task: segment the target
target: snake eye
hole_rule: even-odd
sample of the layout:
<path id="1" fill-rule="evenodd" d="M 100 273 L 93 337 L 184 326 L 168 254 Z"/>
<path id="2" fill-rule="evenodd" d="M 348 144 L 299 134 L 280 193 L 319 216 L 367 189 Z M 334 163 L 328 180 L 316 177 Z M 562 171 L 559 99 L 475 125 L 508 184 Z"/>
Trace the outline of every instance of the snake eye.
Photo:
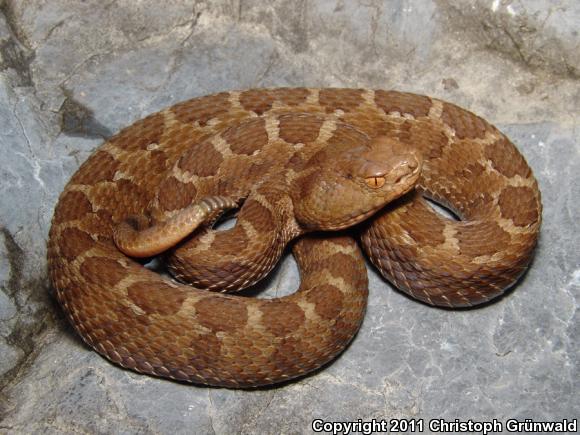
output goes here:
<path id="1" fill-rule="evenodd" d="M 381 188 L 386 183 L 385 177 L 372 176 L 374 177 L 367 177 L 365 180 L 367 185 L 372 188 L 376 189 Z"/>

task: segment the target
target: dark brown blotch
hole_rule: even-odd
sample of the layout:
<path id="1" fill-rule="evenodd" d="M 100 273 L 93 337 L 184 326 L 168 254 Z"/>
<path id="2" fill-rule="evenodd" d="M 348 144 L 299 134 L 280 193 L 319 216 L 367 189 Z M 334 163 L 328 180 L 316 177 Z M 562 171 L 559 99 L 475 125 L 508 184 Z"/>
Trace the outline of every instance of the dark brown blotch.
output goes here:
<path id="1" fill-rule="evenodd" d="M 254 159 L 247 159 L 240 157 L 235 157 L 227 159 L 221 167 L 220 172 L 228 175 L 218 178 L 216 191 L 212 190 L 215 194 L 235 198 L 247 195 L 248 186 L 254 185 L 265 178 L 266 174 L 273 168 L 271 162 Z"/>
<path id="2" fill-rule="evenodd" d="M 261 115 L 271 109 L 274 102 L 276 98 L 273 92 L 264 90 L 250 90 L 242 93 L 241 94 L 239 99 L 242 106 L 245 110 L 254 112 L 258 115 Z"/>
<path id="3" fill-rule="evenodd" d="M 411 126 L 409 133 L 404 132 L 401 137 L 400 140 L 416 148 L 426 160 L 437 159 L 442 157 L 444 150 L 449 144 L 449 139 L 441 128 L 430 122 L 420 122 L 410 123 L 406 120 L 405 124 L 409 123 Z"/>
<path id="4" fill-rule="evenodd" d="M 93 239 L 88 233 L 76 228 L 66 228 L 61 234 L 60 250 L 62 255 L 69 260 L 73 260 L 94 246 L 96 242 Z"/>
<path id="5" fill-rule="evenodd" d="M 341 291 L 334 286 L 329 284 L 324 284 L 314 288 L 308 293 L 307 300 L 315 305 L 315 312 L 322 318 L 328 320 L 336 319 L 341 312 L 343 307 L 344 297 Z"/>
<path id="6" fill-rule="evenodd" d="M 117 148 L 132 151 L 145 150 L 152 144 L 156 144 L 160 142 L 164 132 L 165 126 L 165 119 L 162 113 L 156 113 L 139 120 L 130 126 L 122 130 L 108 141 Z"/>
<path id="7" fill-rule="evenodd" d="M 89 257 L 84 260 L 80 267 L 80 272 L 86 279 L 107 287 L 113 287 L 125 277 L 128 272 L 125 267 L 115 260 L 101 257 Z"/>
<path id="8" fill-rule="evenodd" d="M 222 341 L 212 332 L 197 335 L 194 340 L 191 341 L 189 347 L 191 350 L 190 354 L 193 355 L 190 359 L 191 366 L 196 367 L 218 367 L 222 362 L 222 358 L 220 358 L 222 350 Z"/>
<path id="9" fill-rule="evenodd" d="M 491 162 L 493 167 L 500 173 L 509 178 L 518 175 L 526 179 L 531 173 L 531 171 L 522 155 L 517 150 L 511 142 L 507 138 L 503 137 L 500 140 L 486 146 L 484 151 L 485 155 Z"/>
<path id="10" fill-rule="evenodd" d="M 110 209 L 116 210 L 114 209 L 120 210 L 117 204 L 124 203 L 131 206 L 126 211 L 127 214 L 134 214 L 138 215 L 141 214 L 148 204 L 150 197 L 149 193 L 130 180 L 126 179 L 122 179 L 117 181 L 115 185 L 116 191 L 114 196 L 110 202 Z"/>
<path id="11" fill-rule="evenodd" d="M 319 95 L 319 103 L 326 108 L 326 113 L 332 113 L 337 110 L 341 110 L 344 112 L 349 112 L 356 109 L 364 100 L 363 97 L 363 89 L 321 89 Z"/>
<path id="12" fill-rule="evenodd" d="M 491 126 L 481 118 L 466 110 L 449 103 L 444 103 L 441 117 L 442 121 L 451 127 L 455 132 L 456 137 L 460 139 L 469 139 L 484 138 L 486 131 L 491 130 Z"/>
<path id="13" fill-rule="evenodd" d="M 273 300 L 266 303 L 261 307 L 262 315 L 262 323 L 266 329 L 277 337 L 281 337 L 289 335 L 293 333 L 305 323 L 305 315 L 301 307 L 296 304 L 296 303 L 288 301 L 277 301 Z"/>
<path id="14" fill-rule="evenodd" d="M 477 215 L 486 215 L 493 206 L 494 202 L 493 197 L 489 194 L 485 192 L 481 192 L 475 196 L 468 199 L 465 204 L 460 207 L 461 211 L 467 219 L 477 219 Z"/>
<path id="15" fill-rule="evenodd" d="M 129 286 L 127 290 L 129 299 L 147 314 L 152 314 L 171 315 L 177 313 L 181 307 L 186 297 L 186 292 L 180 288 L 174 287 L 162 282 L 139 281 Z"/>
<path id="16" fill-rule="evenodd" d="M 471 163 L 464 167 L 459 170 L 456 174 L 457 177 L 462 179 L 474 183 L 476 183 L 480 180 L 476 180 L 480 177 L 485 173 L 485 167 L 479 163 L 475 162 L 476 163 Z"/>
<path id="17" fill-rule="evenodd" d="M 237 225 L 233 228 L 226 231 L 217 231 L 209 249 L 214 253 L 220 256 L 235 255 L 246 250 L 250 242 L 249 238 L 242 226 Z M 219 269 L 229 270 L 231 275 L 235 272 L 239 273 L 240 265 L 237 263 L 227 264 L 220 265 Z"/>
<path id="18" fill-rule="evenodd" d="M 496 223 L 491 221 L 482 221 L 473 226 L 469 223 L 460 224 L 456 226 L 456 232 L 455 237 L 457 241 L 459 248 L 461 254 L 471 257 L 475 257 L 483 255 L 493 255 L 502 250 L 510 243 L 511 236 Z"/>
<path id="19" fill-rule="evenodd" d="M 387 114 L 394 112 L 398 112 L 402 114 L 410 114 L 415 118 L 427 116 L 432 105 L 431 100 L 425 96 L 411 94 L 392 91 L 387 91 L 379 90 L 375 92 L 375 104 Z"/>
<path id="20" fill-rule="evenodd" d="M 214 297 L 205 298 L 196 303 L 195 307 L 197 314 L 197 320 L 204 326 L 215 332 L 221 331 L 232 332 L 244 328 L 247 322 L 248 316 L 246 305 L 243 301 L 232 297 Z"/>
<path id="21" fill-rule="evenodd" d="M 539 214 L 538 205 L 535 193 L 530 187 L 518 187 L 508 186 L 500 194 L 498 202 L 502 216 L 507 219 L 511 219 L 515 226 L 523 227 L 537 223 L 539 219 Z"/>
<path id="22" fill-rule="evenodd" d="M 401 120 L 397 119 L 398 122 L 393 122 L 391 129 L 388 130 L 385 136 L 394 138 L 403 143 L 408 143 L 411 139 L 422 135 L 416 135 L 411 133 L 414 127 L 421 126 L 424 124 L 410 121 L 406 119 L 401 122 Z"/>
<path id="23" fill-rule="evenodd" d="M 337 252 L 329 256 L 323 257 L 314 261 L 311 260 L 308 269 L 315 273 L 319 270 L 326 269 L 333 277 L 342 279 L 346 283 L 351 283 L 357 276 L 353 273 L 360 270 L 360 260 L 348 254 L 340 252 Z"/>
<path id="24" fill-rule="evenodd" d="M 288 143 L 292 144 L 314 142 L 317 138 L 324 120 L 320 117 L 295 114 L 287 114 L 279 116 L 279 137 Z"/>
<path id="25" fill-rule="evenodd" d="M 168 156 L 164 151 L 158 150 L 152 150 L 149 155 L 146 161 L 146 166 L 144 166 L 143 170 L 151 174 L 162 174 L 167 168 Z"/>
<path id="26" fill-rule="evenodd" d="M 303 343 L 307 339 L 300 337 L 284 337 L 278 341 L 270 358 L 271 361 L 277 370 L 281 372 L 289 371 L 306 370 L 313 368 L 312 365 L 312 361 L 304 361 L 305 357 L 305 351 L 309 353 L 311 352 L 316 355 L 319 351 L 317 347 L 320 343 L 313 340 L 308 343 Z M 315 339 L 320 337 L 314 337 Z"/>
<path id="27" fill-rule="evenodd" d="M 252 225 L 254 229 L 260 233 L 267 233 L 276 229 L 274 218 L 271 211 L 263 205 L 257 201 L 249 198 L 244 204 L 240 212 L 238 219 L 247 221 Z"/>
<path id="28" fill-rule="evenodd" d="M 84 184 L 91 185 L 106 181 L 112 181 L 118 169 L 120 164 L 112 155 L 105 151 L 99 150 L 94 154 L 84 163 L 76 174 L 72 177 L 71 182 L 73 184 Z"/>
<path id="29" fill-rule="evenodd" d="M 218 152 L 210 141 L 206 140 L 184 154 L 180 159 L 178 163 L 178 167 L 195 175 L 202 177 L 208 177 L 216 174 L 223 160 L 222 154 Z"/>
<path id="30" fill-rule="evenodd" d="M 196 197 L 197 192 L 195 186 L 191 183 L 184 184 L 172 176 L 164 180 L 159 187 L 158 194 L 159 207 L 163 210 L 168 211 L 181 209 L 191 205 Z"/>
<path id="31" fill-rule="evenodd" d="M 368 136 L 350 125 L 339 123 L 334 131 L 332 136 L 328 139 L 328 144 L 330 147 L 368 144 L 369 140 Z"/>
<path id="32" fill-rule="evenodd" d="M 96 236 L 98 241 L 107 241 L 111 240 L 112 236 L 112 229 L 113 225 L 112 216 L 110 212 L 106 210 L 99 210 L 88 219 L 83 225 L 90 227 L 90 233 L 94 236 Z"/>
<path id="33" fill-rule="evenodd" d="M 236 154 L 240 154 L 251 155 L 255 152 L 262 149 L 268 142 L 268 134 L 266 130 L 265 120 L 262 118 L 256 118 L 235 126 L 229 129 L 221 135 L 222 137 L 230 146 L 231 151 Z"/>
<path id="34" fill-rule="evenodd" d="M 99 224 L 102 228 L 103 232 L 110 232 L 111 227 L 112 229 L 113 223 L 112 216 L 110 212 L 106 210 L 99 210 L 97 213 Z"/>
<path id="35" fill-rule="evenodd" d="M 177 119 L 183 123 L 192 123 L 199 122 L 200 127 L 206 126 L 211 119 L 220 116 L 229 112 L 231 105 L 229 101 L 229 93 L 221 93 L 215 95 L 193 99 L 176 105 L 171 108 Z"/>
<path id="36" fill-rule="evenodd" d="M 413 201 L 409 206 L 405 212 L 404 227 L 407 231 L 412 239 L 420 246 L 436 246 L 445 242 L 444 230 L 446 224 L 444 219 L 438 217 L 437 213 L 427 204 L 425 200 Z"/>
<path id="37" fill-rule="evenodd" d="M 55 222 L 66 222 L 82 218 L 88 213 L 92 212 L 92 208 L 91 204 L 86 196 L 83 192 L 75 191 L 69 191 L 61 197 L 55 215 Z"/>
<path id="38" fill-rule="evenodd" d="M 309 90 L 304 88 L 299 88 L 289 89 L 281 88 L 273 91 L 275 98 L 280 101 L 283 105 L 294 106 L 299 105 L 305 103 L 307 99 L 309 94 Z"/>

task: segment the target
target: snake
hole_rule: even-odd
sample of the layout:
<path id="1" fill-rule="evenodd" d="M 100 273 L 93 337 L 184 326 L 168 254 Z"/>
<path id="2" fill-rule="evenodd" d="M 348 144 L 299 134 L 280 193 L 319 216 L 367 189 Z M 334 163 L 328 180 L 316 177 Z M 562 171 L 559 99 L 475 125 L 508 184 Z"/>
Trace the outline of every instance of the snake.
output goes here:
<path id="1" fill-rule="evenodd" d="M 190 99 L 145 117 L 106 140 L 80 167 L 62 191 L 54 212 L 48 240 L 48 272 L 55 295 L 69 323 L 88 346 L 117 365 L 141 373 L 190 383 L 233 388 L 250 388 L 280 383 L 308 374 L 335 359 L 356 336 L 365 314 L 368 296 L 368 278 L 362 250 L 377 270 L 400 291 L 426 304 L 453 308 L 473 306 L 496 298 L 517 282 L 530 264 L 540 231 L 542 206 L 538 184 L 523 156 L 506 136 L 482 118 L 451 103 L 421 95 L 387 90 L 329 88 L 277 88 L 231 91 Z M 261 281 L 275 266 L 288 246 L 298 263 L 301 284 L 293 294 L 267 299 L 235 294 Z M 165 274 L 150 266 L 152 258 L 165 263 Z M 218 224 L 227 219 L 234 223 L 228 229 Z M 446 216 L 433 203 L 450 211 Z"/>

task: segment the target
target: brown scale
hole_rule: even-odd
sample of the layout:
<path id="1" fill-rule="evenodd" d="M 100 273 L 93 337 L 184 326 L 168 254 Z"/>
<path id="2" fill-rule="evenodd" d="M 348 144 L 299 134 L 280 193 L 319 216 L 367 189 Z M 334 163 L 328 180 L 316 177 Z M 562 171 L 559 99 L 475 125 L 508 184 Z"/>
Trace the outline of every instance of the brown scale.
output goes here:
<path id="1" fill-rule="evenodd" d="M 174 114 L 178 121 L 184 124 L 198 124 L 203 127 L 207 125 L 212 120 L 222 115 L 227 115 L 231 107 L 229 99 L 229 94 L 224 92 L 219 94 L 200 98 L 195 100 L 186 101 L 175 105 L 171 108 L 171 112 Z"/>
<path id="2" fill-rule="evenodd" d="M 541 220 L 540 193 L 528 165 L 508 139 L 480 118 L 453 105 L 417 95 L 383 91 L 296 88 L 223 93 L 187 101 L 136 122 L 96 150 L 71 179 L 57 204 L 48 241 L 49 274 L 58 300 L 71 324 L 88 345 L 115 363 L 135 371 L 183 381 L 238 388 L 272 384 L 301 376 L 334 359 L 356 334 L 364 314 L 367 295 L 367 274 L 356 244 L 348 236 L 306 234 L 311 231 L 340 229 L 377 215 L 362 227 L 362 245 L 374 264 L 396 287 L 429 304 L 452 306 L 472 305 L 492 299 L 516 281 L 531 260 Z M 285 297 L 266 300 L 224 294 L 219 291 L 236 291 L 259 280 L 274 266 L 286 243 L 304 233 L 293 245 L 302 278 L 298 292 Z M 195 288 L 157 274 L 130 257 L 165 255 L 177 278 L 194 282 Z M 210 227 L 221 212 L 239 207 L 235 227 L 217 232 Z M 457 211 L 461 222 L 439 216 L 421 196 L 429 196 Z M 416 184 L 420 188 L 385 208 L 385 204 L 409 191 Z"/>
<path id="3" fill-rule="evenodd" d="M 363 103 L 363 95 L 364 90 L 360 89 L 322 89 L 319 94 L 319 103 L 325 108 L 327 113 L 332 113 L 337 110 L 341 110 L 345 112 L 349 112 L 355 110 L 359 105 Z"/>
<path id="4" fill-rule="evenodd" d="M 392 112 L 397 112 L 401 114 L 408 114 L 416 118 L 427 116 L 432 106 L 431 99 L 427 97 L 393 91 L 387 91 L 379 90 L 375 92 L 375 102 L 377 107 L 383 111 L 387 115 Z"/>
<path id="5" fill-rule="evenodd" d="M 537 195 L 534 189 L 530 187 L 518 187 L 508 186 L 501 192 L 498 203 L 502 217 L 509 219 L 518 227 L 528 227 L 536 223 L 539 219 L 539 211 L 537 207 Z"/>

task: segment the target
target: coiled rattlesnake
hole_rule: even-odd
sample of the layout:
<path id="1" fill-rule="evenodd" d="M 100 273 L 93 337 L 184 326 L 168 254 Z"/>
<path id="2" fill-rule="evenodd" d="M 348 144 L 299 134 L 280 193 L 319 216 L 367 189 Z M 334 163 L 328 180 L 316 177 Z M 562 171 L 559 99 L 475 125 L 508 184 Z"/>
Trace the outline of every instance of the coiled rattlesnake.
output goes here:
<path id="1" fill-rule="evenodd" d="M 255 283 L 273 267 L 288 242 L 302 234 L 348 227 L 367 219 L 360 228 L 363 248 L 385 277 L 413 297 L 434 305 L 463 306 L 481 303 L 499 295 L 517 279 L 529 264 L 542 219 L 539 187 L 524 159 L 504 135 L 480 118 L 447 102 L 407 93 L 353 89 L 310 89 L 296 88 L 222 93 L 181 103 L 139 121 L 108 140 L 81 166 L 61 195 L 50 232 L 48 254 L 50 276 L 59 301 L 74 328 L 90 346 L 114 362 L 140 372 L 192 382 L 233 387 L 269 385 L 305 374 L 332 359 L 347 345 L 358 329 L 366 307 L 367 281 L 363 260 L 351 238 L 333 233 L 303 236 L 292 246 L 301 271 L 301 286 L 295 294 L 278 299 L 262 300 L 207 291 L 236 291 Z M 190 287 L 148 270 L 131 257 L 148 257 L 168 251 L 168 265 L 177 280 L 193 283 Z M 210 228 L 222 211 L 242 206 L 235 227 L 223 232 Z M 424 195 L 452 209 L 461 220 L 443 218 L 426 203 Z"/>

